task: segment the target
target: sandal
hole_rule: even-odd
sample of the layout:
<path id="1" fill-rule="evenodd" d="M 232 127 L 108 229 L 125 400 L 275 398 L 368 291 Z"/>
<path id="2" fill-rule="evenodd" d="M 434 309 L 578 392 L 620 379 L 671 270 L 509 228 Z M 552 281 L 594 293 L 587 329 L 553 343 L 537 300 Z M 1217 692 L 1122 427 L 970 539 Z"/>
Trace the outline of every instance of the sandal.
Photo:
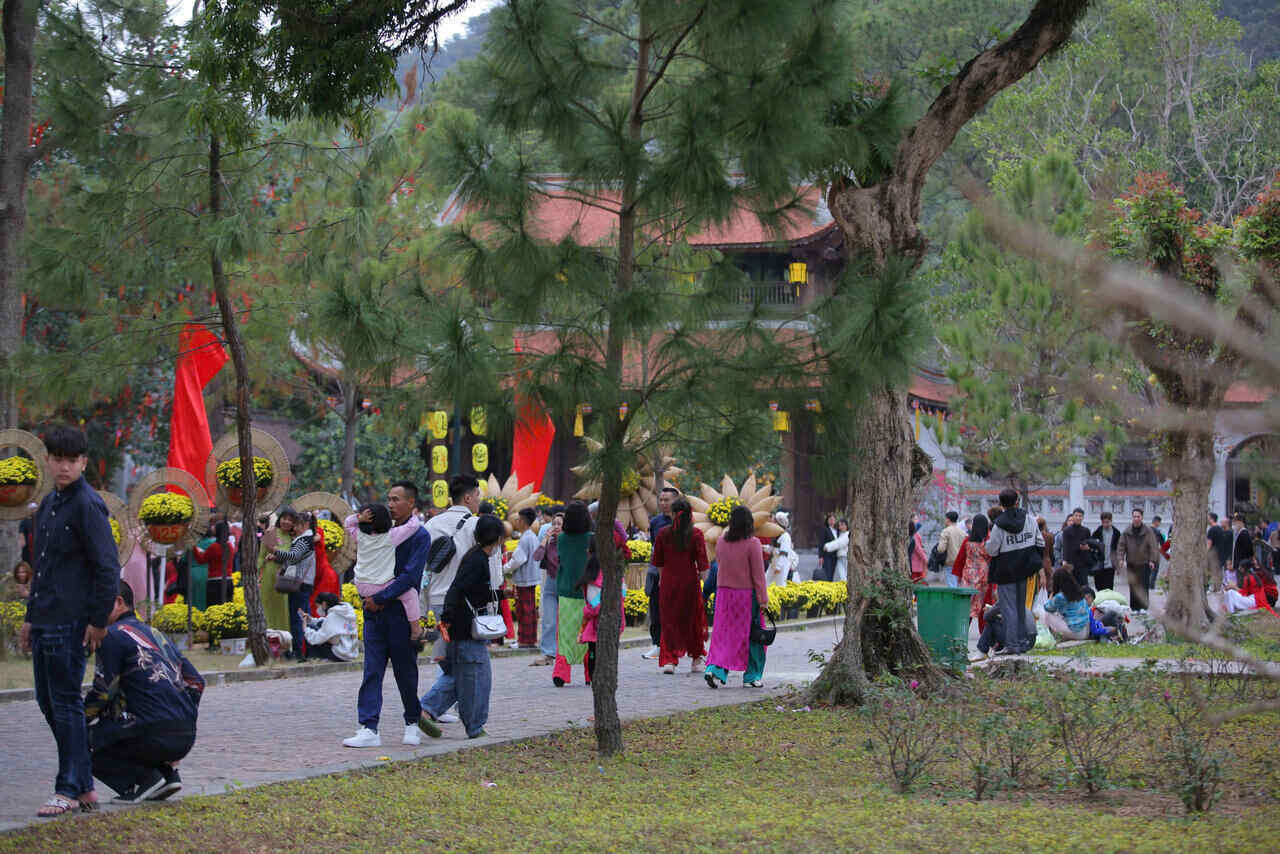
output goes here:
<path id="1" fill-rule="evenodd" d="M 44 818 L 58 817 L 82 808 L 80 801 L 59 794 L 55 794 L 37 810 L 37 817 Z"/>

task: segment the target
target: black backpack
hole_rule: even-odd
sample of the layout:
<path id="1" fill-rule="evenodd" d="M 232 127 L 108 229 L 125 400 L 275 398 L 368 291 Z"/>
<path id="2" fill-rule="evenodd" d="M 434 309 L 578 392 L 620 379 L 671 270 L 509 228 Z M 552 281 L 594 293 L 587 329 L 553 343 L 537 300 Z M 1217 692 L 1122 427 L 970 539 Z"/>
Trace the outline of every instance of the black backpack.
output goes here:
<path id="1" fill-rule="evenodd" d="M 945 562 L 947 553 L 944 545 L 941 542 L 931 550 L 928 560 L 927 571 L 935 574 L 940 573 L 945 567 Z"/>
<path id="2" fill-rule="evenodd" d="M 432 574 L 438 574 L 446 569 L 457 553 L 454 537 L 472 515 L 467 511 L 458 523 L 453 534 L 446 537 L 439 537 L 431 541 L 425 563 L 425 571 Z"/>

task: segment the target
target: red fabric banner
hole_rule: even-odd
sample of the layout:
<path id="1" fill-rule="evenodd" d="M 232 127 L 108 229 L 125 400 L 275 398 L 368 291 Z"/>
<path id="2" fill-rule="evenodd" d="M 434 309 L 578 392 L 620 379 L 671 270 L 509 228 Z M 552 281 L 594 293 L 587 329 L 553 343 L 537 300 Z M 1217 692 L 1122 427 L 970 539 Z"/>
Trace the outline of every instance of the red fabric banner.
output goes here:
<path id="1" fill-rule="evenodd" d="M 212 450 L 212 441 L 203 396 L 203 389 L 227 361 L 228 357 L 218 338 L 202 324 L 186 324 L 180 335 L 180 352 L 176 365 L 168 460 L 168 465 L 188 472 L 206 486 L 210 496 L 214 495 L 216 485 L 206 481 L 206 465 Z"/>
<path id="2" fill-rule="evenodd" d="M 555 433 L 554 423 L 537 400 L 520 393 L 517 386 L 515 401 L 517 412 L 517 421 L 514 433 L 512 472 L 521 486 L 531 483 L 535 491 L 540 491 Z M 514 342 L 515 353 L 521 353 L 524 349 L 517 337 Z"/>

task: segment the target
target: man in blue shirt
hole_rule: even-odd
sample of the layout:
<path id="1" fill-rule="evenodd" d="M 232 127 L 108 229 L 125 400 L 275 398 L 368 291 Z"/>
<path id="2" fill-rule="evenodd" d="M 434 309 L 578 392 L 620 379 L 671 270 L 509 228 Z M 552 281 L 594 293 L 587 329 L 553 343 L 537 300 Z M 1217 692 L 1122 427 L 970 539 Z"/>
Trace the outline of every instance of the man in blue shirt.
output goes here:
<path id="1" fill-rule="evenodd" d="M 77 810 L 88 812 L 97 809 L 81 688 L 88 654 L 94 652 L 103 640 L 120 579 L 120 568 L 105 503 L 82 477 L 88 459 L 85 433 L 72 427 L 55 427 L 44 438 L 55 489 L 42 500 L 35 517 L 32 554 L 34 575 L 25 618 L 19 638 L 21 648 L 32 653 L 36 700 L 54 736 L 59 757 L 54 796 L 41 807 L 37 815 L 48 818 Z"/>
<path id="2" fill-rule="evenodd" d="M 650 564 L 646 571 L 645 590 L 649 605 L 649 632 L 653 646 L 641 656 L 646 659 L 657 659 L 659 654 L 661 626 L 660 619 L 660 572 L 658 567 L 652 564 L 652 553 Z M 656 545 L 658 535 L 662 529 L 671 524 L 672 520 L 669 514 L 672 503 L 680 494 L 676 488 L 666 485 L 659 494 L 659 513 L 651 519 L 649 531 L 650 543 Z"/>
<path id="3" fill-rule="evenodd" d="M 398 597 L 407 590 L 420 590 L 431 538 L 424 527 L 396 547 L 393 581 L 383 589 L 363 599 L 365 656 L 362 681 L 358 696 L 358 716 L 360 727 L 355 735 L 344 740 L 344 746 L 358 748 L 381 746 L 378 728 L 382 704 L 382 688 L 386 667 L 390 663 L 404 707 L 405 732 L 401 742 L 412 746 L 420 743 L 418 724 L 421 715 L 416 654 L 404 608 Z M 409 481 L 399 481 L 389 489 L 387 504 L 394 527 L 409 521 L 416 507 L 418 492 L 416 485 Z"/>
<path id="4" fill-rule="evenodd" d="M 85 702 L 85 715 L 90 724 L 93 775 L 118 793 L 117 801 L 133 803 L 167 798 L 181 789 L 181 780 L 174 764 L 186 756 L 194 745 L 199 703 L 206 683 L 197 670 L 161 633 L 138 620 L 135 613 L 132 588 L 122 582 L 109 618 L 110 625 L 96 656 L 94 684 Z"/>

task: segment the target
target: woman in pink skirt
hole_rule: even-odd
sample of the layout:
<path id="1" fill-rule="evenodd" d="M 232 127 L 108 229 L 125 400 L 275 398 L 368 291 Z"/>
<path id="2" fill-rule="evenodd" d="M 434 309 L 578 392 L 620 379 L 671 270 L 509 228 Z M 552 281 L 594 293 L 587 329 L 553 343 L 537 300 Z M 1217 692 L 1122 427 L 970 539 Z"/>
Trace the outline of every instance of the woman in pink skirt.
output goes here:
<path id="1" fill-rule="evenodd" d="M 750 642 L 751 625 L 763 625 L 763 613 L 768 604 L 768 597 L 760 542 L 753 534 L 753 516 L 746 506 L 738 505 L 731 510 L 728 529 L 717 544 L 718 575 L 715 602 L 714 625 L 704 678 L 710 688 L 714 689 L 727 682 L 728 671 L 743 671 L 743 686 L 761 687 L 766 655 L 765 647 Z"/>

